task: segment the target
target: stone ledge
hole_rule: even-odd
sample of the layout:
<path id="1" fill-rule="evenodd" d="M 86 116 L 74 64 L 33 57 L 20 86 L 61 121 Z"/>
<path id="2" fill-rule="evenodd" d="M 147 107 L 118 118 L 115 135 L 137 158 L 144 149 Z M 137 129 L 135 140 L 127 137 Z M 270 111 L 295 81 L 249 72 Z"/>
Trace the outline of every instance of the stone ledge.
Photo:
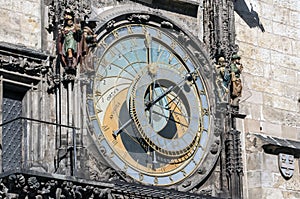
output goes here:
<path id="1" fill-rule="evenodd" d="M 93 181 L 88 179 L 84 179 L 73 176 L 68 176 L 51 173 L 40 172 L 26 169 L 19 168 L 17 169 L 1 173 L 0 174 L 0 197 L 19 198 L 19 196 L 31 196 L 37 198 L 44 198 L 56 196 L 56 198 L 61 198 L 65 197 L 70 198 L 89 198 L 92 196 L 95 198 L 124 198 L 124 196 L 131 198 L 179 198 L 202 199 L 222 199 L 220 198 L 186 192 L 182 192 L 171 189 L 164 189 L 159 187 L 143 185 L 120 181 L 109 181 L 105 182 L 101 181 Z"/>
<path id="2" fill-rule="evenodd" d="M 289 154 L 294 155 L 295 158 L 299 158 L 300 156 L 300 141 L 286 139 L 284 138 L 280 138 L 272 136 L 256 133 L 252 134 L 254 135 L 262 141 L 262 147 L 266 153 L 271 154 L 277 155 L 280 153 L 285 153 Z"/>

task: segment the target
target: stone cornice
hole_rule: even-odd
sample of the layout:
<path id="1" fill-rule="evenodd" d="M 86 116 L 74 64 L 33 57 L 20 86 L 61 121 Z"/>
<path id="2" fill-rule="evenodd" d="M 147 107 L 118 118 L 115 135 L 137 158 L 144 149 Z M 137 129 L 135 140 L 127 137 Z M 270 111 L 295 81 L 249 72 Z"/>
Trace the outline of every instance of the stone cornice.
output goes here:
<path id="1" fill-rule="evenodd" d="M 181 192 L 174 190 L 163 189 L 158 187 L 148 186 L 138 184 L 134 184 L 120 181 L 110 181 L 108 182 L 94 181 L 56 174 L 44 173 L 31 170 L 19 169 L 12 171 L 8 171 L 0 174 L 0 195 L 4 198 L 12 198 L 27 197 L 29 196 L 37 198 L 91 198 L 128 198 L 177 198 L 218 199 L 215 197 L 200 195 L 187 192 Z"/>
<path id="2" fill-rule="evenodd" d="M 272 154 L 277 155 L 280 153 L 285 153 L 290 154 L 295 156 L 295 158 L 300 158 L 300 142 L 295 140 L 291 140 L 283 138 L 274 137 L 274 136 L 267 135 L 256 133 L 252 134 L 261 141 L 261 145 L 265 152 L 269 154 Z"/>
<path id="3" fill-rule="evenodd" d="M 8 71 L 17 72 L 21 74 L 26 74 L 32 76 L 39 76 L 47 73 L 48 72 L 54 57 L 51 56 L 43 52 L 32 49 L 26 47 L 21 45 L 17 45 L 4 42 L 0 42 L 0 68 L 1 68 Z"/>

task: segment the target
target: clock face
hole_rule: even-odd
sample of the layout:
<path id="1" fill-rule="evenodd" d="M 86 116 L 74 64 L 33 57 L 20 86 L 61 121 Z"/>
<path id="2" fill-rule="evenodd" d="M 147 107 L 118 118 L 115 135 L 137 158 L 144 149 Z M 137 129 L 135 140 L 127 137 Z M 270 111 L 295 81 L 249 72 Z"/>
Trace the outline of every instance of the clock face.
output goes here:
<path id="1" fill-rule="evenodd" d="M 211 131 L 210 127 L 211 119 L 209 98 L 204 80 L 194 57 L 186 47 L 169 31 L 149 24 L 133 23 L 126 23 L 118 26 L 102 35 L 94 52 L 94 65 L 95 73 L 92 79 L 91 90 L 87 100 L 89 116 L 100 152 L 114 168 L 141 183 L 162 186 L 167 186 L 177 184 L 193 174 L 200 167 L 207 152 Z"/>

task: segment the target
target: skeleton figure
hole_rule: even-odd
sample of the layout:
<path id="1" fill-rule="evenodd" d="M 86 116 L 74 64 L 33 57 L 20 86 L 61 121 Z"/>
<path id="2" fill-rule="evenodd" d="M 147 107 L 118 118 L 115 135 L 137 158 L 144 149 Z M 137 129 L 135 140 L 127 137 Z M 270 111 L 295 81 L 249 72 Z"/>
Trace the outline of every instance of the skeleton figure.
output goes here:
<path id="1" fill-rule="evenodd" d="M 231 85 L 230 89 L 231 93 L 230 98 L 231 96 L 231 104 L 234 106 L 238 106 L 239 100 L 239 99 L 241 96 L 242 88 L 242 84 L 240 76 L 243 69 L 243 65 L 240 62 L 241 57 L 239 55 L 235 54 L 234 54 L 231 59 L 230 69 L 231 73 Z"/>

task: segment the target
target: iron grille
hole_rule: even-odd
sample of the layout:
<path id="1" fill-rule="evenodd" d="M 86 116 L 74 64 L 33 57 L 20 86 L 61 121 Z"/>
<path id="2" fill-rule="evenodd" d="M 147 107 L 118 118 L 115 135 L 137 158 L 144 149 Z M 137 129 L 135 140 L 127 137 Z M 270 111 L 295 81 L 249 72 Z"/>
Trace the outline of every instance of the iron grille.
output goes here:
<path id="1" fill-rule="evenodd" d="M 16 168 L 21 166 L 22 154 L 22 131 L 23 129 L 22 124 L 22 120 L 16 120 L 3 126 L 2 127 L 2 145 L 3 149 L 2 158 L 2 165 L 3 171 L 12 170 Z M 22 113 L 22 101 L 17 99 L 5 98 L 4 96 L 2 105 L 3 110 L 2 115 L 2 124 L 16 118 L 21 117 Z"/>

